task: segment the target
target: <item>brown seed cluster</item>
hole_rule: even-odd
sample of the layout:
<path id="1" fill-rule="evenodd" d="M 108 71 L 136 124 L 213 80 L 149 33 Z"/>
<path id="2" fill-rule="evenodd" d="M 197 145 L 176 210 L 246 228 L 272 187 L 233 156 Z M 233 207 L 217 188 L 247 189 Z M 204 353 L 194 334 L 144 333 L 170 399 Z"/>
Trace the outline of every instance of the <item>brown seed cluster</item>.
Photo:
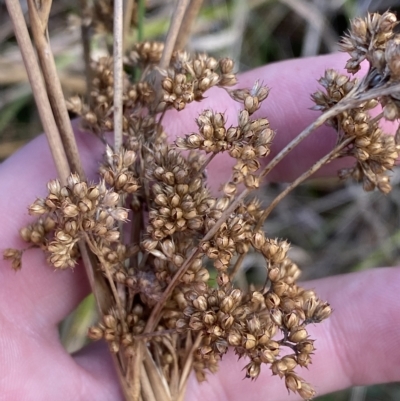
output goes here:
<path id="1" fill-rule="evenodd" d="M 66 186 L 62 187 L 57 179 L 48 183 L 48 195 L 45 199 L 39 198 L 29 208 L 29 214 L 43 216 L 38 221 L 22 229 L 20 234 L 24 240 L 35 246 L 40 246 L 48 255 L 48 262 L 57 269 L 62 269 L 74 267 L 79 253 L 77 247 L 78 241 L 84 238 L 88 239 L 96 250 L 101 249 L 103 257 L 108 258 L 112 247 L 118 240 L 120 235 L 117 226 L 118 222 L 127 220 L 127 209 L 118 206 L 119 196 L 114 190 L 107 189 L 103 180 L 97 185 L 89 185 L 85 182 L 81 181 L 77 175 L 71 175 Z"/>
<path id="2" fill-rule="evenodd" d="M 113 101 L 114 91 L 113 86 L 114 82 L 113 61 L 112 57 L 103 57 L 99 61 L 91 63 L 94 77 L 91 84 L 88 104 L 85 104 L 80 97 L 74 97 L 67 101 L 67 105 L 70 111 L 82 117 L 82 127 L 103 136 L 105 132 L 113 131 Z M 132 128 L 132 123 L 130 117 L 132 110 L 142 105 L 149 105 L 154 101 L 155 97 L 154 90 L 149 83 L 145 81 L 136 83 L 131 83 L 128 75 L 124 72 L 123 97 L 124 118 L 123 125 L 123 129 L 125 133 Z"/>
<path id="3" fill-rule="evenodd" d="M 314 390 L 293 371 L 298 366 L 307 367 L 311 361 L 311 355 L 314 350 L 314 341 L 309 338 L 306 328 L 307 323 L 322 321 L 330 315 L 331 309 L 328 304 L 319 300 L 314 291 L 301 289 L 295 283 L 300 271 L 287 256 L 289 245 L 284 241 L 266 239 L 261 232 L 254 235 L 253 242 L 255 249 L 260 250 L 265 258 L 271 285 L 262 291 L 253 291 L 246 294 L 241 290 L 233 288 L 230 283 L 221 286 L 217 289 L 198 285 L 184 294 L 188 305 L 183 311 L 183 317 L 175 323 L 179 331 L 191 330 L 203 332 L 203 340 L 198 352 L 198 361 L 204 360 L 204 365 L 196 365 L 196 374 L 200 380 L 205 380 L 204 369 L 216 364 L 229 347 L 233 347 L 239 357 L 247 356 L 251 361 L 246 366 L 246 376 L 252 379 L 258 378 L 262 364 L 269 364 L 273 374 L 285 378 L 287 389 L 299 393 L 305 400 L 314 396 Z M 282 357 L 281 352 L 286 346 L 292 353 Z M 282 333 L 282 338 L 277 334 Z"/>
<path id="4" fill-rule="evenodd" d="M 230 197 L 235 195 L 238 184 L 244 183 L 247 188 L 254 189 L 259 187 L 259 177 L 255 174 L 260 167 L 259 160 L 267 156 L 270 152 L 270 147 L 275 134 L 266 118 L 251 119 L 250 117 L 267 97 L 269 92 L 266 87 L 259 86 L 258 81 L 252 89 L 230 91 L 230 95 L 237 101 L 243 102 L 244 108 L 238 115 L 238 126 L 226 128 L 226 119 L 223 113 L 215 113 L 211 110 L 205 110 L 196 120 L 199 129 L 199 133 L 192 133 L 184 138 L 179 138 L 176 142 L 177 147 L 181 149 L 200 150 L 214 154 L 226 151 L 233 158 L 237 160 L 232 177 L 232 180 L 225 184 L 224 189 L 225 194 Z"/>
<path id="5" fill-rule="evenodd" d="M 180 110 L 184 109 L 186 105 L 194 101 L 201 101 L 205 92 L 213 86 L 225 87 L 234 86 L 237 82 L 236 77 L 233 71 L 233 62 L 229 59 L 222 59 L 219 61 L 204 54 L 200 54 L 193 58 L 187 53 L 182 51 L 174 53 L 171 63 L 171 67 L 163 72 L 164 78 L 162 82 L 163 98 L 158 108 L 162 110 L 169 105 L 172 105 L 175 109 Z"/>
<path id="6" fill-rule="evenodd" d="M 307 325 L 325 320 L 332 312 L 330 305 L 319 299 L 314 291 L 301 288 L 297 283 L 301 270 L 288 256 L 289 242 L 269 237 L 259 229 L 264 211 L 258 199 L 236 198 L 239 185 L 244 184 L 247 193 L 259 187 L 261 160 L 269 155 L 275 134 L 266 118 L 255 118 L 254 114 L 268 97 L 269 89 L 258 81 L 252 88 L 227 90 L 237 82 L 230 59 L 217 60 L 206 55 L 191 55 L 182 51 L 175 52 L 166 70 L 157 69 L 164 47 L 162 43 L 144 42 L 135 45 L 125 59 L 128 66 L 140 72 L 139 82 L 127 73 L 124 77 L 123 110 L 123 145 L 117 153 L 107 141 L 107 132 L 113 130 L 113 66 L 111 58 L 103 58 L 93 64 L 93 76 L 87 103 L 77 97 L 69 101 L 70 109 L 80 115 L 83 127 L 95 133 L 105 145 L 104 157 L 99 169 L 99 183 L 86 183 L 74 174 L 64 187 L 56 180 L 49 181 L 47 197 L 34 201 L 29 210 L 38 219 L 20 231 L 23 240 L 47 252 L 49 263 L 58 269 L 73 268 L 79 256 L 77 244 L 84 241 L 96 258 L 96 266 L 104 275 L 108 284 L 111 308 L 102 311 L 101 321 L 88 332 L 93 340 L 105 339 L 121 364 L 121 371 L 126 383 L 140 384 L 141 370 L 136 367 L 146 360 L 146 373 L 151 365 L 169 392 L 185 386 L 185 374 L 194 369 L 199 380 L 205 380 L 207 371 L 216 372 L 221 358 L 230 347 L 241 357 L 249 358 L 244 372 L 249 379 L 256 379 L 264 365 L 285 381 L 286 388 L 308 400 L 316 393 L 296 372 L 298 368 L 310 366 L 315 341 L 308 336 Z M 396 82 L 400 76 L 398 69 L 399 39 L 392 30 L 397 23 L 392 13 L 355 20 L 341 47 L 352 55 L 347 67 L 350 72 L 358 71 L 361 60 L 368 60 L 372 68 L 360 82 L 328 69 L 319 82 L 324 89 L 312 95 L 316 110 L 326 111 L 355 96 Z M 331 118 L 328 123 L 338 131 L 338 156 L 353 156 L 356 160 L 355 166 L 340 172 L 341 177 L 351 176 L 362 183 L 366 190 L 377 188 L 386 194 L 391 189 L 387 172 L 392 169 L 399 152 L 397 140 L 383 132 L 379 124 L 381 118 L 396 119 L 398 99 L 393 95 L 362 102 Z M 183 110 L 188 103 L 202 100 L 206 91 L 213 87 L 226 91 L 241 105 L 235 126 L 227 126 L 227 117 L 222 110 L 204 110 L 197 118 L 197 130 L 176 141 L 175 146 L 168 144 L 162 118 L 168 109 Z M 259 253 L 265 261 L 267 280 L 260 288 L 236 288 L 235 273 L 248 251 Z M 221 153 L 227 153 L 235 162 L 230 179 L 222 185 L 222 192 L 216 196 L 208 190 L 207 164 Z M 20 268 L 23 251 L 8 248 L 3 254 L 15 270 Z M 379 103 L 384 107 L 382 115 L 373 118 L 369 112 Z M 211 280 L 210 265 L 217 272 Z M 108 3 L 100 1 L 103 10 Z"/>
<path id="7" fill-rule="evenodd" d="M 399 82 L 400 76 L 400 35 L 395 33 L 394 29 L 398 24 L 396 15 L 390 12 L 386 12 L 381 15 L 376 13 L 368 15 L 365 19 L 357 18 L 353 20 L 349 34 L 342 41 L 341 46 L 341 50 L 349 53 L 351 57 L 346 65 L 348 72 L 355 73 L 361 68 L 360 64 L 363 60 L 367 60 L 370 65 L 370 70 L 368 74 L 365 78 L 365 82 L 368 87 L 379 87 L 389 83 Z M 400 105 L 400 100 L 396 94 L 391 96 L 382 96 L 380 102 L 383 108 L 385 118 L 392 121 L 400 117 L 399 109 Z"/>
<path id="8" fill-rule="evenodd" d="M 136 172 L 134 169 L 134 164 L 137 158 L 135 151 L 122 149 L 121 153 L 114 154 L 111 148 L 107 146 L 105 154 L 105 163 L 100 166 L 99 172 L 109 186 L 114 188 L 117 193 L 128 194 L 132 194 L 137 192 L 139 188 L 139 180 Z"/>
<path id="9" fill-rule="evenodd" d="M 147 67 L 153 65 L 157 65 L 161 59 L 162 53 L 164 49 L 164 42 L 154 42 L 146 41 L 144 42 L 136 43 L 133 48 L 129 55 L 129 63 L 133 66 L 143 66 Z"/>
<path id="10" fill-rule="evenodd" d="M 399 36 L 394 33 L 393 29 L 397 24 L 397 20 L 394 14 L 387 12 L 382 15 L 376 14 L 369 15 L 366 19 L 356 18 L 352 23 L 349 35 L 343 39 L 341 46 L 343 51 L 349 52 L 352 57 L 348 62 L 346 67 L 348 71 L 354 73 L 360 69 L 360 63 L 364 60 L 368 60 L 370 67 L 368 74 L 360 81 L 352 79 L 333 70 L 327 70 L 324 75 L 319 81 L 326 91 L 318 91 L 312 95 L 312 100 L 316 103 L 315 110 L 325 111 L 336 105 L 344 98 L 348 99 L 374 88 L 399 82 L 400 72 L 396 69 L 400 64 L 400 43 Z M 382 96 L 362 103 L 348 110 L 329 120 L 329 124 L 337 130 L 339 135 L 338 143 L 348 139 L 352 139 L 348 146 L 342 151 L 341 156 L 350 156 L 356 159 L 354 167 L 343 169 L 338 173 L 341 178 L 351 177 L 362 184 L 366 191 L 377 189 L 386 194 L 391 191 L 390 178 L 387 173 L 392 170 L 399 155 L 400 148 L 398 140 L 394 136 L 384 133 L 379 124 L 381 118 L 392 120 L 398 117 L 398 100 L 393 96 Z M 370 112 L 379 104 L 383 107 L 383 113 L 373 118 Z"/>
<path id="11" fill-rule="evenodd" d="M 367 15 L 366 19 L 360 18 L 356 18 L 351 21 L 351 26 L 350 31 L 347 36 L 343 38 L 340 45 L 342 50 L 349 53 L 351 57 L 347 62 L 346 67 L 347 71 L 351 73 L 356 73 L 360 68 L 361 61 L 368 60 L 372 67 L 382 74 L 386 67 L 387 62 L 385 52 L 395 35 L 394 28 L 398 23 L 395 14 L 388 11 L 381 15 L 377 13 Z"/>

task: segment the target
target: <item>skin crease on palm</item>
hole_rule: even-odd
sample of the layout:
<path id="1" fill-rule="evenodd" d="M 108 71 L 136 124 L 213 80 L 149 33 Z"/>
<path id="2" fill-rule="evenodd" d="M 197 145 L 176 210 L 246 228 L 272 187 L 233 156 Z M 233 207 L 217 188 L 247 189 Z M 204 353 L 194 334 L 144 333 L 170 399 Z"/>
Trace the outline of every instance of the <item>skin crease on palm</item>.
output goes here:
<path id="1" fill-rule="evenodd" d="M 22 271 L 15 273 L 7 262 L 0 261 L 0 306 L 0 401 L 114 401 L 123 400 L 105 344 L 97 343 L 72 356 L 66 353 L 59 342 L 57 324 L 76 307 L 89 290 L 83 269 L 79 266 L 73 270 L 59 272 L 46 265 L 45 259 L 41 251 L 33 250 L 24 254 Z M 311 337 L 316 339 L 316 351 L 309 369 L 297 369 L 299 374 L 314 385 L 319 395 L 352 386 L 395 381 L 400 380 L 400 327 L 399 308 L 400 268 L 376 269 L 304 283 L 305 288 L 314 288 L 320 297 L 330 302 L 334 310 L 332 316 L 321 324 L 310 327 Z M 266 116 L 277 133 L 273 146 L 274 153 L 317 117 L 318 113 L 311 110 L 310 94 L 318 88 L 317 80 L 327 68 L 342 69 L 346 56 L 336 54 L 310 59 L 293 60 L 260 68 L 239 76 L 239 87 L 252 86 L 257 78 L 271 88 L 271 94 L 255 116 Z M 2 248 L 24 246 L 18 235 L 19 228 L 31 221 L 26 208 L 36 197 L 45 196 L 46 182 L 56 176 L 45 139 L 42 135 L 0 165 L 0 209 L 3 213 L 0 242 Z M 208 382 L 199 385 L 192 377 L 189 382 L 186 400 L 250 401 L 263 400 L 294 401 L 299 399 L 297 395 L 288 394 L 283 382 L 265 367 L 257 381 L 243 380 L 245 360 L 236 361 L 235 355 L 229 353 L 223 357 L 218 374 L 208 376 Z M 276 168 L 270 180 L 291 180 L 331 149 L 335 141 L 335 133 L 325 126 L 317 131 Z M 234 123 L 240 105 L 233 102 L 221 91 L 212 91 L 201 104 L 192 104 L 178 117 L 173 111 L 164 120 L 167 131 L 177 135 L 183 135 L 196 129 L 194 119 L 200 110 L 210 107 L 229 115 L 228 124 Z M 101 153 L 101 144 L 90 136 L 77 132 L 82 159 L 88 172 L 94 175 Z M 229 170 L 226 159 L 209 166 L 215 187 L 226 180 Z M 334 175 L 340 164 L 336 163 L 324 168 L 320 175 Z"/>

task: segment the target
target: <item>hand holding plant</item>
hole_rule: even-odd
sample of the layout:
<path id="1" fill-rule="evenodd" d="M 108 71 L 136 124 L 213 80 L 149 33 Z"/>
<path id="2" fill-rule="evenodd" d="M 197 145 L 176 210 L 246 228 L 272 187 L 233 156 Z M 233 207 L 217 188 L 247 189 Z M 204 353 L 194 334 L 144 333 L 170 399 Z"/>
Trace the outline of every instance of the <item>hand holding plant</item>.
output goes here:
<path id="1" fill-rule="evenodd" d="M 298 375 L 296 368 L 310 366 L 314 343 L 307 331 L 310 324 L 319 322 L 331 314 L 331 306 L 318 298 L 313 290 L 306 290 L 296 284 L 300 269 L 287 257 L 288 243 L 268 237 L 259 230 L 274 206 L 295 186 L 332 160 L 347 155 L 356 156 L 356 166 L 342 171 L 342 176 L 353 176 L 369 190 L 377 188 L 386 193 L 391 189 L 387 173 L 397 157 L 396 140 L 381 131 L 378 122 L 381 117 L 392 119 L 397 116 L 396 97 L 390 97 L 396 84 L 395 50 L 391 50 L 393 21 L 391 13 L 364 21 L 356 21 L 349 39 L 343 45 L 349 52 L 355 41 L 361 54 L 350 64 L 353 71 L 363 57 L 369 59 L 371 68 L 365 79 L 357 82 L 329 70 L 320 82 L 327 91 L 313 94 L 317 109 L 327 111 L 284 148 L 263 169 L 259 160 L 269 154 L 275 133 L 267 119 L 254 117 L 268 95 L 268 89 L 257 81 L 250 89 L 226 90 L 233 99 L 242 103 L 242 107 L 232 106 L 238 122 L 229 127 L 224 113 L 208 108 L 197 116 L 197 131 L 176 140 L 177 147 L 186 150 L 204 150 L 209 156 L 205 158 L 194 152 L 185 155 L 167 144 L 165 139 L 168 126 L 162 119 L 169 108 L 181 110 L 194 100 L 202 100 L 204 92 L 214 85 L 224 88 L 236 82 L 229 59 L 218 61 L 204 56 L 190 57 L 184 52 L 175 53 L 168 69 L 161 70 L 161 93 L 157 92 L 145 75 L 143 80 L 136 84 L 125 82 L 121 125 L 122 147 L 107 147 L 100 170 L 101 180 L 94 185 L 73 174 L 62 184 L 55 179 L 48 183 L 49 194 L 31 204 L 30 213 L 41 217 L 20 231 L 24 240 L 45 251 L 49 262 L 61 270 L 74 266 L 87 250 L 95 257 L 88 274 L 102 315 L 102 321 L 88 332 L 93 339 L 105 338 L 114 357 L 126 399 L 183 399 L 190 371 L 194 370 L 199 381 L 204 380 L 206 371 L 215 372 L 230 346 L 241 357 L 246 357 L 245 376 L 254 379 L 260 376 L 262 365 L 270 365 L 272 373 L 284 379 L 286 388 L 309 400 L 314 394 L 312 387 Z M 298 178 L 264 210 L 257 201 L 245 198 L 285 156 L 323 122 L 329 122 L 339 133 L 335 147 Z M 82 116 L 82 124 L 106 143 L 104 131 L 117 128 L 113 92 L 113 75 L 108 60 L 100 60 L 95 69 L 92 90 L 87 104 L 76 100 L 69 105 Z M 250 247 L 265 257 L 268 280 L 262 288 L 246 292 L 235 287 L 233 279 Z M 227 152 L 235 162 L 232 173 L 218 198 L 207 189 L 205 171 L 220 152 Z M 20 268 L 22 252 L 12 248 L 4 252 L 16 270 Z M 217 270 L 217 288 L 211 285 L 205 263 L 208 258 Z M 370 117 L 367 111 L 378 103 L 373 99 L 383 99 L 384 113 L 375 118 Z M 149 49 L 138 46 L 132 59 L 134 67 L 140 65 Z M 375 54 L 386 50 L 387 63 L 377 63 Z M 352 35 L 363 22 L 367 33 L 361 38 Z M 160 46 L 151 62 L 162 59 Z M 351 278 L 343 287 L 352 292 Z M 130 219 L 130 231 L 120 229 Z M 85 364 L 89 360 L 79 355 L 77 360 Z M 363 51 L 361 40 L 371 43 Z M 365 313 L 364 300 L 359 309 Z M 238 185 L 246 188 L 239 194 Z M 385 276 L 395 274 L 387 269 Z M 332 281 L 342 285 L 340 278 Z M 220 95 L 213 92 L 214 101 Z"/>

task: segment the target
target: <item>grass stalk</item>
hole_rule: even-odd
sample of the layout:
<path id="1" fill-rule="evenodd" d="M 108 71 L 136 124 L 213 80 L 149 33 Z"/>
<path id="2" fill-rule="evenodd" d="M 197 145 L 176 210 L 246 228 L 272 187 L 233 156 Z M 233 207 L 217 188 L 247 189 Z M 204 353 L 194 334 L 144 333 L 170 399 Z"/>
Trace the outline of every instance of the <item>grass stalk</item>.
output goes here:
<path id="1" fill-rule="evenodd" d="M 123 139 L 123 44 L 124 40 L 123 15 L 123 0 L 114 0 L 114 16 L 113 25 L 114 29 L 113 36 L 113 56 L 114 78 L 114 94 L 113 105 L 114 127 L 114 150 L 117 154 L 121 148 Z"/>
<path id="2" fill-rule="evenodd" d="M 47 34 L 47 23 L 49 16 L 51 5 L 51 1 L 43 1 L 40 10 L 34 0 L 28 0 L 28 6 L 32 32 L 38 55 L 50 103 L 68 161 L 71 171 L 79 174 L 80 178 L 85 180 L 85 174 L 80 159 L 78 149 L 64 98 L 64 96 Z"/>
<path id="3" fill-rule="evenodd" d="M 178 0 L 172 19 L 167 36 L 164 49 L 162 55 L 159 66 L 161 69 L 165 69 L 168 67 L 180 30 L 185 14 L 187 8 L 191 0 Z"/>
<path id="4" fill-rule="evenodd" d="M 186 10 L 177 38 L 175 45 L 175 50 L 184 49 L 190 37 L 191 30 L 193 29 L 194 22 L 200 10 L 204 0 L 191 0 Z"/>
<path id="5" fill-rule="evenodd" d="M 6 0 L 6 5 L 14 27 L 14 30 L 24 62 L 41 121 L 47 138 L 60 181 L 65 185 L 68 177 L 70 173 L 70 169 L 65 151 L 60 137 L 59 132 L 50 104 L 42 75 L 38 64 L 33 46 L 31 42 L 23 13 L 19 1 Z"/>

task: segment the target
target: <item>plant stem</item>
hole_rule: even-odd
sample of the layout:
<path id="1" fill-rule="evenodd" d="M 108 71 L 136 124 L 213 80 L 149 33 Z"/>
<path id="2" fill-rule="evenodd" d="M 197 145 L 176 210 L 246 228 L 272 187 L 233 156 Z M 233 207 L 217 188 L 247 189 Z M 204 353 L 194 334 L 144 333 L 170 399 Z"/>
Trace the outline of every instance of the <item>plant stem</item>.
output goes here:
<path id="1" fill-rule="evenodd" d="M 184 49 L 190 37 L 190 33 L 192 29 L 194 24 L 194 20 L 195 20 L 202 6 L 203 0 L 191 0 L 186 10 L 181 27 L 180 28 L 175 45 L 175 50 L 179 50 Z"/>
<path id="2" fill-rule="evenodd" d="M 134 0 L 125 0 L 124 14 L 123 29 L 123 47 L 124 51 L 127 48 L 128 44 L 128 40 L 131 24 L 132 15 L 134 7 Z"/>
<path id="3" fill-rule="evenodd" d="M 81 20 L 81 33 L 83 53 L 85 68 L 86 83 L 87 87 L 86 94 L 86 100 L 89 101 L 90 97 L 92 82 L 93 78 L 93 74 L 91 66 L 91 56 L 90 33 L 90 25 L 87 21 L 88 17 L 87 15 L 89 12 L 88 0 L 79 0 Z"/>
<path id="4" fill-rule="evenodd" d="M 144 353 L 142 361 L 144 364 L 147 374 L 152 385 L 153 390 L 157 400 L 168 401 L 173 401 L 167 384 L 166 379 L 162 380 L 161 376 L 162 372 L 157 367 L 148 348 L 149 347 L 140 347 L 144 349 L 143 353 Z"/>
<path id="5" fill-rule="evenodd" d="M 113 41 L 113 55 L 114 77 L 114 93 L 113 104 L 114 126 L 114 149 L 115 153 L 119 153 L 123 140 L 123 33 L 124 35 L 123 26 L 123 0 L 114 0 Z"/>
<path id="6" fill-rule="evenodd" d="M 160 62 L 159 66 L 161 69 L 165 69 L 168 67 L 175 45 L 183 19 L 185 15 L 185 12 L 190 0 L 178 0 L 176 8 L 174 12 L 170 27 L 166 38 L 165 45 Z"/>
<path id="7" fill-rule="evenodd" d="M 53 115 L 41 73 L 29 35 L 28 31 L 19 1 L 10 0 L 6 0 L 7 8 L 14 27 L 14 31 L 19 45 L 24 62 L 43 127 L 44 132 L 45 132 L 61 184 L 65 185 L 70 172 L 70 168 L 67 159 L 59 133 L 58 128 Z"/>
<path id="8" fill-rule="evenodd" d="M 201 342 L 202 337 L 202 333 L 198 333 L 194 342 L 192 346 L 187 354 L 188 356 L 185 362 L 184 366 L 182 370 L 181 375 L 179 386 L 179 390 L 180 394 L 184 394 L 187 383 L 187 381 L 189 377 L 193 363 L 194 353 L 198 348 Z"/>
<path id="9" fill-rule="evenodd" d="M 64 96 L 49 42 L 47 32 L 47 23 L 49 16 L 51 5 L 51 1 L 42 1 L 42 6 L 39 10 L 34 0 L 28 0 L 28 6 L 32 32 L 43 74 L 48 96 L 54 116 L 69 164 L 71 171 L 77 173 L 83 181 L 86 177 L 80 160 L 78 149 L 64 98 Z"/>
<path id="10" fill-rule="evenodd" d="M 301 183 L 307 179 L 324 165 L 328 163 L 332 160 L 340 155 L 339 152 L 355 139 L 355 137 L 351 137 L 346 139 L 325 156 L 317 162 L 308 170 L 300 176 L 281 192 L 270 204 L 264 211 L 257 224 L 254 230 L 256 232 L 260 229 L 262 225 L 271 212 L 282 199 Z"/>
<path id="11" fill-rule="evenodd" d="M 145 5 L 145 0 L 138 0 L 138 33 L 137 38 L 138 42 L 142 42 L 144 39 L 144 25 Z"/>
<path id="12" fill-rule="evenodd" d="M 192 181 L 203 174 L 203 173 L 209 164 L 214 158 L 216 155 L 216 153 L 212 153 L 205 161 L 200 168 L 196 173 L 195 176 L 190 179 Z"/>
<path id="13" fill-rule="evenodd" d="M 19 2 L 12 0 L 6 0 L 7 7 L 14 26 L 14 30 L 22 55 L 38 110 L 47 139 L 50 148 L 60 181 L 62 185 L 66 185 L 70 170 L 67 158 L 47 95 L 45 86 L 30 38 Z M 88 251 L 83 241 L 79 241 L 79 246 L 82 257 L 84 261 L 85 269 L 92 289 L 94 293 L 99 310 L 105 313 L 109 308 L 109 290 L 101 273 L 92 267 L 96 265 L 93 254 Z"/>
<path id="14" fill-rule="evenodd" d="M 246 251 L 245 253 L 241 254 L 240 255 L 236 261 L 234 266 L 230 272 L 229 275 L 230 280 L 234 280 L 233 279 L 240 268 L 245 257 L 247 253 Z"/>

